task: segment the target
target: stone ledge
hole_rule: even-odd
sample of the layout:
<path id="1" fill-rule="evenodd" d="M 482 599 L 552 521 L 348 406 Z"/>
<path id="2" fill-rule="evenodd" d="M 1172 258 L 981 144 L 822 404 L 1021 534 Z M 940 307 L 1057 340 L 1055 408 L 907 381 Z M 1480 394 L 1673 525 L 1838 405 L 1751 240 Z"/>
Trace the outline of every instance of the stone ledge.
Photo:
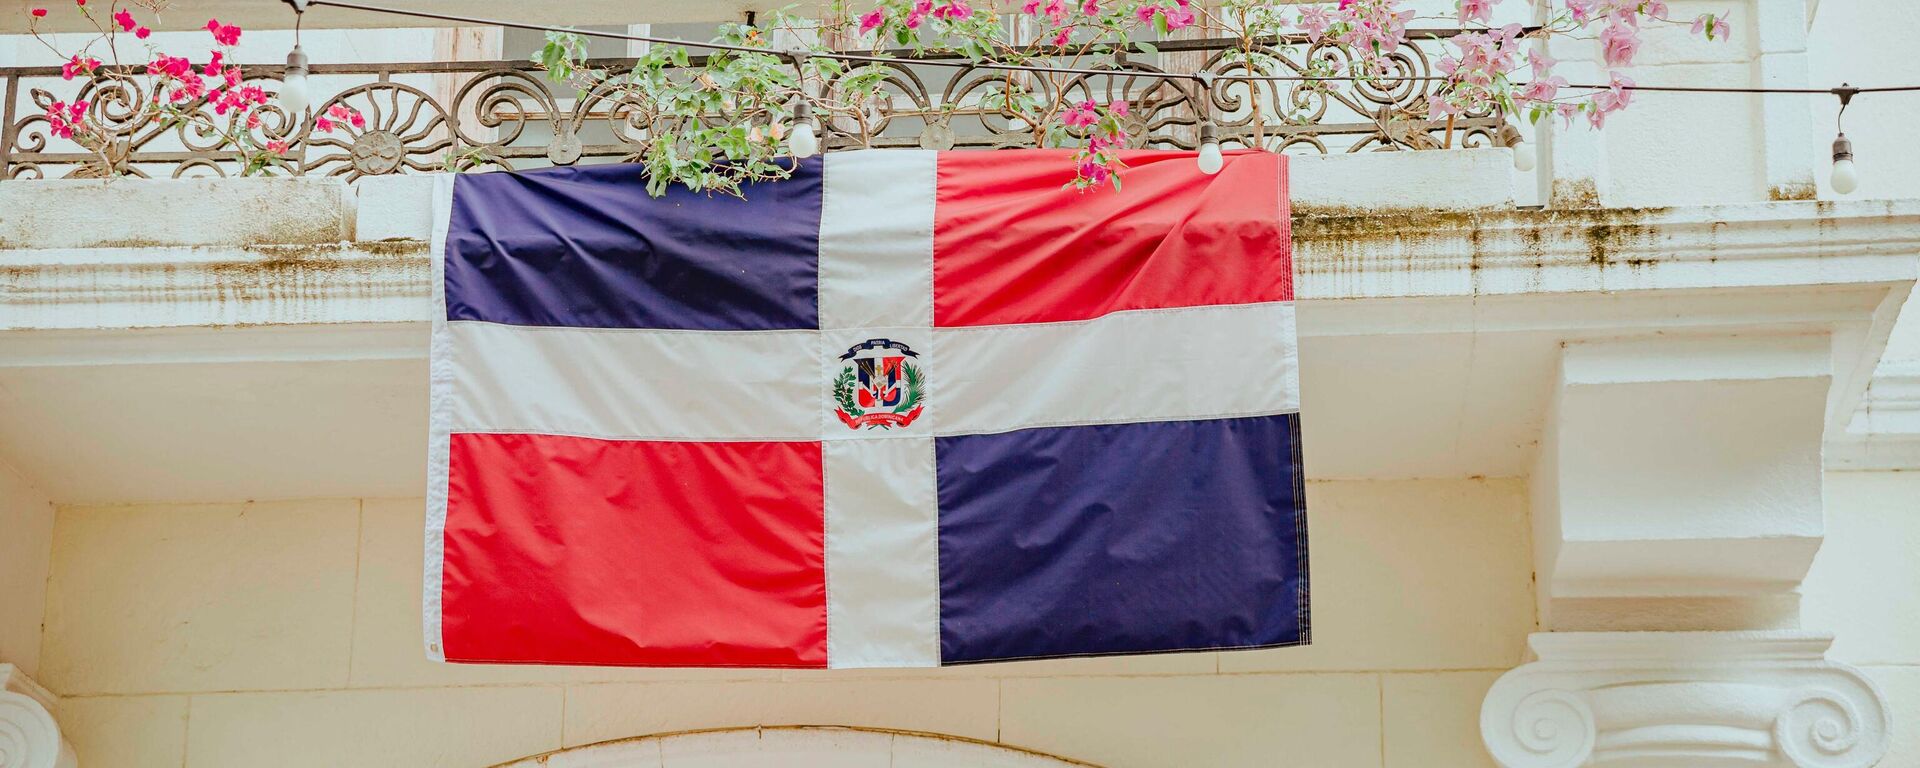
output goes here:
<path id="1" fill-rule="evenodd" d="M 430 236 L 432 174 L 367 177 L 349 185 L 340 179 L 321 177 L 74 180 L 66 179 L 0 182 L 0 209 L 18 213 L 0 221 L 0 250 L 177 246 L 235 244 L 322 244 L 340 241 L 425 240 Z M 1498 210 L 1513 207 L 1513 185 L 1509 149 L 1477 149 L 1290 157 L 1292 202 L 1301 212 L 1359 211 L 1382 212 Z"/>
<path id="2" fill-rule="evenodd" d="M 353 226 L 352 194 L 345 182 L 331 178 L 250 178 L 140 179 L 124 178 L 107 180 L 62 179 L 0 182 L 0 237 L 0 261 L 8 261 L 7 252 L 17 249 L 97 248 L 151 248 L 231 244 L 323 244 L 352 238 Z"/>
<path id="3" fill-rule="evenodd" d="M 1851 203 L 1793 202 L 1650 210 L 1551 210 L 1303 215 L 1294 222 L 1297 295 L 1304 301 L 1546 295 L 1641 290 L 1685 290 L 1911 283 L 1920 259 L 1920 200 Z M 307 243 L 213 243 L 182 246 L 121 245 L 0 249 L 0 301 L 10 329 L 58 329 L 209 325 L 416 321 L 427 319 L 427 243 L 420 237 L 405 237 L 428 221 L 421 210 L 363 200 L 361 233 L 381 238 Z M 398 200 L 427 177 L 397 177 L 364 187 L 365 192 Z"/>

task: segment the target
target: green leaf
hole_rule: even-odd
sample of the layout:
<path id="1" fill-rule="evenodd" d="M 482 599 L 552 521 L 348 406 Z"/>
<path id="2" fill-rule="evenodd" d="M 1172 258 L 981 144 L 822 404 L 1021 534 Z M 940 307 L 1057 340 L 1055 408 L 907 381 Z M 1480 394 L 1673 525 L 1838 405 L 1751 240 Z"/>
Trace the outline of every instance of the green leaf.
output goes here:
<path id="1" fill-rule="evenodd" d="M 1152 43 L 1144 41 L 1140 41 L 1134 44 L 1141 52 L 1150 55 L 1159 55 L 1159 49 Z"/>

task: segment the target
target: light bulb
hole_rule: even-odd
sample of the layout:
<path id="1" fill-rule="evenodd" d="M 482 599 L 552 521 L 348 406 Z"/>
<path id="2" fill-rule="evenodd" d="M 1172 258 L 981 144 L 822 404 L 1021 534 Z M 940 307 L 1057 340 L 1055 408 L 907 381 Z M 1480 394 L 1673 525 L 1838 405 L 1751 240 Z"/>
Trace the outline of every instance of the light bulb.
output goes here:
<path id="1" fill-rule="evenodd" d="M 1530 172 L 1535 166 L 1537 158 L 1534 148 L 1524 140 L 1523 136 L 1513 124 L 1507 123 L 1502 125 L 1497 137 L 1500 144 L 1510 149 L 1513 153 L 1513 162 L 1516 170 L 1522 172 Z"/>
<path id="2" fill-rule="evenodd" d="M 818 152 L 818 139 L 810 122 L 800 121 L 795 123 L 788 136 L 788 146 L 793 157 L 805 159 L 814 155 Z"/>
<path id="3" fill-rule="evenodd" d="M 1857 188 L 1858 180 L 1851 143 L 1841 132 L 1837 136 L 1832 148 L 1832 173 L 1830 181 L 1832 189 L 1839 194 L 1850 194 Z"/>
<path id="4" fill-rule="evenodd" d="M 1834 191 L 1840 194 L 1850 194 L 1857 188 L 1858 180 L 1854 162 L 1851 158 L 1844 158 L 1834 162 L 1832 167 L 1831 186 Z"/>
<path id="5" fill-rule="evenodd" d="M 1532 144 L 1524 141 L 1512 147 L 1514 155 L 1514 167 L 1521 172 L 1530 172 L 1536 167 L 1536 152 Z"/>
<path id="6" fill-rule="evenodd" d="M 1206 141 L 1200 148 L 1197 159 L 1199 169 L 1203 174 L 1212 175 L 1216 174 L 1223 168 L 1224 160 L 1221 149 L 1217 141 Z"/>
<path id="7" fill-rule="evenodd" d="M 310 102 L 307 80 L 307 58 L 303 51 L 296 45 L 288 55 L 287 66 L 282 85 L 278 94 L 278 102 L 296 128 Z"/>
<path id="8" fill-rule="evenodd" d="M 285 77 L 278 94 L 278 102 L 282 109 L 296 122 L 301 118 L 308 105 L 308 90 L 305 76 L 300 74 L 292 74 Z"/>

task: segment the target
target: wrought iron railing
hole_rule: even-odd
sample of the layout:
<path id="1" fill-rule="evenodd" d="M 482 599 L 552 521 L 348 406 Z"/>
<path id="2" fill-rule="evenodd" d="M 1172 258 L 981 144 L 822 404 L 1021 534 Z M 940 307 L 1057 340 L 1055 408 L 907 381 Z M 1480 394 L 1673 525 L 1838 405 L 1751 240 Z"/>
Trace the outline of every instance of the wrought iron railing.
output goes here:
<path id="1" fill-rule="evenodd" d="M 577 93 L 522 60 L 314 65 L 312 83 L 334 94 L 314 109 L 345 102 L 366 116 L 366 126 L 319 134 L 306 125 L 291 131 L 285 116 L 270 110 L 258 134 L 288 143 L 288 168 L 274 172 L 349 177 L 466 168 L 487 163 L 512 168 L 631 160 L 647 127 L 632 119 L 635 110 L 608 87 Z M 1300 153 L 1417 150 L 1491 145 L 1504 116 L 1492 111 L 1430 122 L 1426 113 L 1439 34 L 1423 34 L 1391 56 L 1392 71 L 1374 81 L 1251 81 L 1230 79 L 1246 72 L 1237 39 L 1166 40 L 1151 55 L 1136 52 L 1107 59 L 1112 75 L 1077 76 L 1056 87 L 1036 79 L 1028 88 L 1065 87 L 1071 96 L 1132 102 L 1130 140 L 1138 147 L 1193 148 L 1198 142 L 1196 99 L 1208 98 L 1222 143 Z M 123 174 L 150 177 L 221 175 L 237 172 L 237 154 L 218 136 L 199 132 L 192 123 L 167 125 L 144 117 L 131 107 L 145 97 L 145 78 L 104 70 L 85 80 L 63 81 L 58 67 L 0 68 L 5 101 L 0 133 L 0 180 L 104 175 L 108 162 Z M 864 135 L 829 120 L 823 136 L 827 149 L 855 147 L 991 148 L 1032 145 L 1032 131 L 1008 115 L 979 107 L 980 97 L 1008 76 L 1003 72 L 969 67 L 937 67 L 902 57 L 886 81 L 887 98 L 874 106 Z M 43 113 L 49 103 L 83 98 L 110 138 L 104 153 L 52 136 Z M 1265 74 L 1302 74 L 1338 70 L 1344 53 L 1336 47 L 1283 39 L 1258 46 L 1280 69 Z M 276 90 L 279 67 L 244 67 L 244 79 Z M 1212 72 L 1222 78 L 1204 96 L 1191 77 L 1169 77 L 1168 72 Z M 592 65 L 618 73 L 633 60 L 604 59 Z M 212 106 L 202 103 L 193 107 L 213 120 Z"/>

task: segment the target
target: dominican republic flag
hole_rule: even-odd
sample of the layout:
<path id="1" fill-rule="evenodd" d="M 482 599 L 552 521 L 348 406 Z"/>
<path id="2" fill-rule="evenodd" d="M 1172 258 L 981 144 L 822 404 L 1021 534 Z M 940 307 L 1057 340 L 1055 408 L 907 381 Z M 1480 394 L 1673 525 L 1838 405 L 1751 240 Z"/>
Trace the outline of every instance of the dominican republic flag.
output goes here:
<path id="1" fill-rule="evenodd" d="M 790 179 L 748 187 L 743 198 L 676 190 L 651 199 L 639 166 L 617 165 L 440 177 L 436 195 L 430 466 L 423 619 L 429 655 L 455 662 L 732 667 L 922 667 L 1017 659 L 1272 647 L 1309 642 L 1307 555 L 1285 158 L 1267 153 L 1232 154 L 1218 176 L 1201 175 L 1191 153 L 1139 152 L 1125 156 L 1124 189 L 1064 190 L 1072 166 L 1064 151 L 933 152 L 892 150 L 837 153 L 800 162 Z"/>

